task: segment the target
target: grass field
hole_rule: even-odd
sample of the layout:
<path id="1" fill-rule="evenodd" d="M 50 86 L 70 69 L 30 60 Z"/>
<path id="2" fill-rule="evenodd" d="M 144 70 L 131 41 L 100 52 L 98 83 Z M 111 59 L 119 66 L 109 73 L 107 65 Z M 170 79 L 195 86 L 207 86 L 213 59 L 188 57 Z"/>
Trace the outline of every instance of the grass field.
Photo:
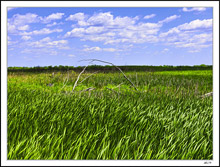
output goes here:
<path id="1" fill-rule="evenodd" d="M 194 159 L 198 160 L 205 159 L 211 160 L 213 157 L 213 124 L 212 120 L 213 112 L 213 106 L 212 97 L 201 98 L 200 96 L 212 91 L 212 70 L 194 70 L 190 71 L 132 72 L 125 72 L 126 76 L 131 80 L 138 90 L 137 92 L 121 73 L 117 72 L 111 73 L 90 73 L 85 71 L 81 76 L 73 92 L 72 90 L 75 82 L 79 74 L 73 71 L 65 72 L 46 73 L 8 72 L 8 111 L 7 122 L 8 134 L 7 143 L 8 159 L 66 159 L 119 160 L 136 159 L 151 160 L 156 160 L 160 159 L 165 160 L 181 159 L 188 160 Z M 92 89 L 87 91 L 88 87 Z"/>

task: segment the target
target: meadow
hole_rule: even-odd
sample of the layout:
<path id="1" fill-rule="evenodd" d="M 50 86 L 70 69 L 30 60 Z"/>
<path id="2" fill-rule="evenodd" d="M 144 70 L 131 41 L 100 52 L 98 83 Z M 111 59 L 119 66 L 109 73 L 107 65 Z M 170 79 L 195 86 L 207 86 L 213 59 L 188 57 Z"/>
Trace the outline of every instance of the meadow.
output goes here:
<path id="1" fill-rule="evenodd" d="M 20 160 L 24 159 L 35 160 L 53 160 L 57 159 L 74 160 L 205 160 L 213 160 L 213 101 L 212 97 L 201 98 L 200 96 L 212 91 L 212 70 L 136 71 L 124 71 L 125 75 L 135 86 L 135 87 L 123 76 L 121 72 L 85 71 L 80 77 L 73 91 L 73 88 L 80 73 L 72 70 L 67 71 L 43 72 L 8 72 L 7 137 L 7 158 L 10 160 Z"/>

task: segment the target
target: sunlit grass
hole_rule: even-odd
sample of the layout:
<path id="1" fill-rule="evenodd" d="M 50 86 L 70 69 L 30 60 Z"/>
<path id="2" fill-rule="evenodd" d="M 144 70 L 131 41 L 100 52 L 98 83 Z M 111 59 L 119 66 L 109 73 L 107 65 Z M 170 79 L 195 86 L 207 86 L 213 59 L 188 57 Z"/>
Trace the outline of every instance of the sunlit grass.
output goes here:
<path id="1" fill-rule="evenodd" d="M 55 73 L 54 78 L 48 73 L 40 73 L 36 74 L 26 73 L 9 73 L 8 82 L 8 159 L 120 159 L 212 159 L 213 150 L 212 145 L 212 97 L 203 99 L 198 96 L 211 91 L 212 91 L 212 71 L 194 71 L 178 72 L 175 71 L 171 72 L 127 72 L 126 74 L 137 87 L 139 91 L 135 91 L 120 73 L 99 73 L 95 74 L 78 85 L 73 93 L 72 89 L 78 75 L 73 72 L 69 72 L 69 80 L 62 89 L 67 73 Z M 89 75 L 89 73 L 83 73 L 79 82 Z M 83 91 L 90 87 L 96 88 L 91 91 Z M 50 82 L 54 86 L 47 86 Z"/>

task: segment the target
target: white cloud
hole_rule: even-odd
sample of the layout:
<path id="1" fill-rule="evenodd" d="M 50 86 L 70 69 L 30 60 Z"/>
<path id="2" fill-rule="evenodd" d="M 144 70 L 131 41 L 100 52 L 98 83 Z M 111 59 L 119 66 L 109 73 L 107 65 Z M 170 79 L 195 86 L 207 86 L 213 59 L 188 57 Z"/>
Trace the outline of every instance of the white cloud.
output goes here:
<path id="1" fill-rule="evenodd" d="M 7 11 L 11 11 L 12 10 L 17 8 L 15 7 L 7 7 Z"/>
<path id="2" fill-rule="evenodd" d="M 107 13 L 99 13 L 94 15 L 90 17 L 87 21 L 90 25 L 111 25 L 113 21 L 113 15 L 109 12 L 105 12 Z"/>
<path id="3" fill-rule="evenodd" d="M 85 21 L 78 21 L 78 25 L 81 26 L 89 26 L 90 24 Z"/>
<path id="4" fill-rule="evenodd" d="M 50 37 L 46 37 L 40 40 L 42 42 L 47 42 L 51 41 L 51 38 Z"/>
<path id="5" fill-rule="evenodd" d="M 33 51 L 30 49 L 25 49 L 20 52 L 22 53 L 31 53 Z"/>
<path id="6" fill-rule="evenodd" d="M 169 51 L 169 50 L 170 49 L 166 48 L 162 50 L 162 53 L 165 53 Z"/>
<path id="7" fill-rule="evenodd" d="M 63 22 L 57 23 L 58 22 L 54 22 L 50 24 L 45 25 L 47 26 L 45 27 L 50 27 L 58 25 L 60 25 L 65 24 Z"/>
<path id="8" fill-rule="evenodd" d="M 32 42 L 28 44 L 30 46 L 34 48 L 54 48 L 63 49 L 64 47 L 64 50 L 66 46 L 67 47 L 68 42 L 67 40 L 63 40 L 51 41 L 53 40 L 49 37 L 48 37 L 41 39 L 42 40 Z"/>
<path id="9" fill-rule="evenodd" d="M 83 13 L 77 13 L 73 15 L 71 15 L 65 20 L 70 21 L 77 21 L 77 24 L 80 26 L 104 26 L 109 28 L 110 27 L 126 27 L 126 26 L 134 24 L 139 18 L 137 16 L 133 18 L 129 17 L 118 17 L 114 18 L 114 16 L 109 12 L 102 13 L 101 11 L 101 13 L 97 13 L 93 15 L 90 17 L 87 16 Z"/>
<path id="10" fill-rule="evenodd" d="M 20 30 L 25 31 L 23 30 L 28 30 L 29 29 L 29 25 L 23 25 L 25 26 L 20 26 L 16 29 Z"/>
<path id="11" fill-rule="evenodd" d="M 118 39 L 114 39 L 106 40 L 104 44 L 115 44 L 122 43 L 130 41 L 129 40 L 125 38 L 116 38 Z M 134 44 L 134 41 L 133 42 Z"/>
<path id="12" fill-rule="evenodd" d="M 92 47 L 88 48 L 84 48 L 83 51 L 90 52 L 97 51 L 101 51 L 101 48 L 99 47 Z"/>
<path id="13" fill-rule="evenodd" d="M 26 40 L 32 39 L 31 38 L 31 36 L 22 36 L 21 39 Z"/>
<path id="14" fill-rule="evenodd" d="M 143 18 L 145 19 L 149 19 L 152 18 L 156 16 L 156 14 L 150 14 L 152 15 L 147 15 Z"/>
<path id="15" fill-rule="evenodd" d="M 111 39 L 110 37 L 107 37 L 103 35 L 87 35 L 85 36 L 80 40 L 85 41 L 87 40 L 95 42 L 107 41 Z"/>
<path id="16" fill-rule="evenodd" d="M 194 7 L 189 9 L 189 8 L 184 7 L 182 10 L 182 11 L 186 12 L 197 11 L 201 11 L 199 12 L 204 11 L 207 9 L 204 7 Z"/>
<path id="17" fill-rule="evenodd" d="M 92 35 L 100 33 L 104 31 L 104 27 L 100 27 L 90 26 L 92 27 L 84 28 L 75 28 L 71 30 L 73 31 L 68 32 L 63 36 L 66 37 L 84 37 L 84 39 L 86 38 L 86 34 L 94 34 Z"/>
<path id="18" fill-rule="evenodd" d="M 77 21 L 78 25 L 81 26 L 87 26 L 90 24 L 88 23 L 84 20 L 88 17 L 83 13 L 77 13 L 73 15 L 71 15 L 65 20 L 68 21 Z M 75 25 L 75 24 L 71 26 L 73 27 L 77 26 Z"/>
<path id="19" fill-rule="evenodd" d="M 41 19 L 42 18 L 37 15 L 32 13 L 28 13 L 24 15 L 16 14 L 12 16 L 12 17 L 8 19 L 8 24 L 7 22 L 8 28 L 8 33 L 18 33 L 16 32 L 21 31 L 28 30 L 29 29 L 29 25 L 28 24 L 32 23 L 36 23 L 40 22 Z"/>
<path id="20" fill-rule="evenodd" d="M 57 41 L 52 41 L 47 43 L 47 45 L 52 46 L 58 46 L 60 44 L 67 44 L 69 42 L 66 40 L 61 40 Z"/>
<path id="21" fill-rule="evenodd" d="M 190 41 L 194 41 L 198 43 L 201 43 L 212 42 L 212 33 L 203 33 L 201 34 L 200 34 L 192 36 L 192 38 L 190 38 Z"/>
<path id="22" fill-rule="evenodd" d="M 191 21 L 190 23 L 186 23 L 179 26 L 177 27 L 181 30 L 192 30 L 202 28 L 212 28 L 212 19 L 206 19 L 202 20 L 196 19 L 198 20 Z"/>
<path id="23" fill-rule="evenodd" d="M 106 37 L 113 37 L 117 34 L 114 32 L 109 32 L 101 34 Z"/>
<path id="24" fill-rule="evenodd" d="M 60 29 L 55 29 L 51 30 L 47 28 L 42 28 L 44 29 L 36 30 L 35 30 L 31 32 L 23 32 L 18 35 L 41 35 L 50 34 L 56 32 L 61 32 L 64 30 Z"/>
<path id="25" fill-rule="evenodd" d="M 82 21 L 87 17 L 83 14 L 85 13 L 77 13 L 73 15 L 70 15 L 67 19 L 66 17 L 66 21 Z"/>
<path id="26" fill-rule="evenodd" d="M 161 21 L 160 21 L 157 23 L 164 24 L 162 23 L 167 23 L 181 17 L 179 14 L 179 16 L 175 15 L 171 15 L 173 16 L 170 16 Z"/>
<path id="27" fill-rule="evenodd" d="M 13 45 L 18 43 L 18 41 L 14 41 L 8 40 L 8 45 Z"/>
<path id="28" fill-rule="evenodd" d="M 41 48 L 34 47 L 36 48 L 26 49 L 22 50 L 21 53 L 26 54 L 32 54 L 34 58 L 35 57 L 40 57 L 46 55 L 52 55 L 50 56 L 58 55 L 58 51 L 57 51 L 52 48 L 43 48 L 39 47 Z"/>
<path id="29" fill-rule="evenodd" d="M 42 19 L 43 21 L 43 23 L 48 23 L 53 20 L 55 20 L 62 19 L 62 18 L 64 14 L 65 13 L 52 13 L 52 14 Z"/>
<path id="30" fill-rule="evenodd" d="M 43 17 L 36 15 L 38 14 L 31 13 L 27 13 L 23 15 L 19 14 L 16 14 L 12 16 L 12 17 L 8 19 L 8 33 L 19 33 L 19 31 L 25 31 L 30 29 L 30 24 L 35 23 L 48 23 L 53 20 L 57 20 L 62 18 L 64 14 L 65 13 L 54 13 L 48 16 L 43 18 Z M 46 25 L 49 27 L 54 25 L 57 23 L 54 23 L 50 25 Z M 45 33 L 46 33 L 47 29 L 44 29 Z M 38 30 L 34 31 L 37 33 Z M 32 35 L 30 34 L 25 34 L 28 35 Z M 42 33 L 44 32 L 39 32 Z"/>
<path id="31" fill-rule="evenodd" d="M 45 25 L 47 26 L 45 27 L 51 27 L 57 25 L 57 24 L 58 23 L 54 22 L 50 24 Z"/>
<path id="32" fill-rule="evenodd" d="M 12 16 L 13 17 L 8 19 L 8 23 L 11 25 L 20 26 L 22 26 L 33 23 L 37 23 L 41 22 L 43 23 L 47 23 L 53 20 L 55 20 L 62 19 L 62 18 L 64 14 L 65 13 L 54 13 L 48 16 L 43 18 L 43 17 L 37 15 L 37 14 L 32 13 L 28 13 L 24 15 L 16 14 Z"/>
<path id="33" fill-rule="evenodd" d="M 134 17 L 134 18 L 129 17 L 125 16 L 127 17 L 116 17 L 113 22 L 112 25 L 117 27 L 124 28 L 122 27 L 127 27 L 129 25 L 134 25 L 139 18 L 138 17 Z"/>
<path id="34" fill-rule="evenodd" d="M 85 29 L 83 28 L 75 28 L 71 31 L 67 32 L 64 36 L 65 37 L 82 37 L 84 32 L 85 32 Z"/>
<path id="35" fill-rule="evenodd" d="M 167 32 L 163 33 L 160 34 L 160 37 L 165 37 L 169 35 L 181 33 L 183 31 L 194 30 L 207 29 L 211 29 L 212 27 L 212 19 L 206 19 L 202 20 L 196 19 L 198 20 L 194 20 L 188 23 L 183 24 L 176 27 L 172 28 Z"/>
<path id="36" fill-rule="evenodd" d="M 8 33 L 16 33 L 17 31 L 16 26 L 9 23 L 7 23 L 7 27 Z"/>
<path id="37" fill-rule="evenodd" d="M 113 48 L 103 48 L 103 51 L 110 52 L 114 52 L 118 50 L 114 48 Z"/>
<path id="38" fill-rule="evenodd" d="M 12 41 L 11 37 L 9 36 L 7 36 L 7 41 L 8 45 L 13 45 L 18 43 L 18 41 Z M 10 50 L 15 50 L 12 48 L 7 48 Z"/>
<path id="39" fill-rule="evenodd" d="M 189 23 L 186 23 L 170 29 L 169 31 L 158 34 L 160 30 L 164 23 L 170 22 L 181 17 L 176 15 L 169 16 L 162 20 L 157 23 L 153 23 L 147 22 L 145 23 L 141 22 L 137 23 L 138 17 L 114 17 L 109 11 L 104 13 L 97 13 L 89 17 L 85 18 L 83 13 L 79 13 L 74 15 L 70 15 L 66 20 L 78 21 L 78 23 L 74 25 L 74 27 L 71 31 L 67 32 L 64 36 L 65 38 L 70 37 L 76 37 L 83 41 L 103 42 L 105 44 L 111 44 L 113 45 L 121 43 L 131 44 L 132 43 L 155 43 L 159 41 L 163 41 L 169 44 L 176 42 L 183 42 L 182 46 L 188 42 L 190 41 L 187 39 L 191 37 L 196 34 L 191 34 L 187 31 L 196 30 L 202 28 L 207 28 L 211 27 L 212 19 L 204 20 L 195 20 Z M 94 47 L 92 48 L 85 48 L 86 51 L 104 51 L 104 49 Z M 148 18 L 155 16 L 152 14 L 145 17 Z M 209 37 L 204 37 L 203 41 L 205 41 Z M 181 46 L 180 44 L 174 44 L 174 46 Z M 198 44 L 198 38 L 196 42 Z M 83 23 L 83 25 L 79 24 Z"/>
<path id="40" fill-rule="evenodd" d="M 201 51 L 199 50 L 190 50 L 187 52 L 192 53 L 196 53 Z"/>
<path id="41" fill-rule="evenodd" d="M 128 17 L 115 17 L 109 12 L 105 12 L 107 13 L 101 13 L 95 14 L 86 20 L 81 21 L 83 22 L 88 26 L 83 28 L 81 27 L 75 27 L 76 25 L 75 24 L 73 29 L 65 34 L 64 37 L 79 37 L 83 41 L 89 40 L 94 42 L 103 41 L 105 45 L 106 44 L 112 44 L 128 42 L 133 43 L 141 43 L 151 41 L 156 41 L 155 38 L 157 37 L 152 37 L 152 34 L 157 34 L 158 31 L 161 26 L 161 24 L 155 23 L 142 23 L 136 24 L 136 21 L 140 18 L 138 17 L 132 17 L 134 18 Z M 73 20 L 75 20 L 75 16 L 74 18 L 72 17 Z M 80 18 L 83 19 L 85 18 Z M 78 24 L 80 23 L 79 21 Z"/>
<path id="42" fill-rule="evenodd" d="M 8 20 L 9 23 L 13 25 L 20 26 L 25 25 L 31 23 L 36 23 L 40 21 L 41 20 L 41 16 L 40 18 L 37 14 L 30 13 L 28 13 L 24 15 L 17 14 L 13 15 L 13 17 L 9 19 Z"/>
<path id="43" fill-rule="evenodd" d="M 104 27 L 98 27 L 92 26 L 86 29 L 85 30 L 86 33 L 91 34 L 95 34 L 93 33 L 97 34 L 95 33 L 100 33 L 104 31 Z"/>
<path id="44" fill-rule="evenodd" d="M 167 45 L 171 45 L 176 47 L 179 48 L 188 48 L 190 53 L 191 52 L 197 52 L 201 51 L 202 48 L 204 48 L 212 46 L 212 19 L 207 19 L 201 20 L 197 19 L 192 21 L 188 23 L 183 24 L 176 27 L 171 28 L 169 31 L 161 33 L 160 34 L 159 36 L 161 41 L 164 41 Z"/>
<path id="45" fill-rule="evenodd" d="M 88 52 L 98 52 L 102 51 L 107 52 L 115 52 L 120 50 L 113 48 L 101 48 L 97 46 L 95 47 L 91 47 L 85 46 L 87 47 L 83 49 L 83 51 Z"/>
<path id="46" fill-rule="evenodd" d="M 159 37 L 165 37 L 171 34 L 178 34 L 180 31 L 178 27 L 173 27 L 175 28 L 171 28 L 169 31 L 162 33 L 160 33 Z"/>

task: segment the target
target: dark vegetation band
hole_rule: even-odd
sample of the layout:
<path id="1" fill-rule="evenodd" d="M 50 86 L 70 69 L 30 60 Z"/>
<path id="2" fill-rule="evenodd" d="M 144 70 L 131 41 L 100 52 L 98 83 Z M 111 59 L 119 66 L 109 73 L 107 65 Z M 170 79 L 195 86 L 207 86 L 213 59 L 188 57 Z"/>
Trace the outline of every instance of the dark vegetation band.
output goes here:
<path id="1" fill-rule="evenodd" d="M 159 71 L 165 71 L 184 70 L 212 70 L 213 66 L 212 65 L 208 65 L 202 64 L 203 65 L 185 66 L 171 66 L 167 65 L 159 66 L 117 66 L 124 71 L 152 71 L 150 72 Z M 64 71 L 73 70 L 77 72 L 82 71 L 84 67 L 82 66 L 75 67 L 73 66 L 64 66 L 60 65 L 58 66 L 44 66 L 26 67 L 8 67 L 8 72 L 14 72 L 18 71 L 23 72 L 33 72 L 60 71 Z M 95 71 L 99 70 L 103 72 L 118 72 L 118 68 L 117 70 L 114 66 L 107 65 L 105 66 L 97 65 L 91 65 L 87 67 L 87 71 Z"/>

